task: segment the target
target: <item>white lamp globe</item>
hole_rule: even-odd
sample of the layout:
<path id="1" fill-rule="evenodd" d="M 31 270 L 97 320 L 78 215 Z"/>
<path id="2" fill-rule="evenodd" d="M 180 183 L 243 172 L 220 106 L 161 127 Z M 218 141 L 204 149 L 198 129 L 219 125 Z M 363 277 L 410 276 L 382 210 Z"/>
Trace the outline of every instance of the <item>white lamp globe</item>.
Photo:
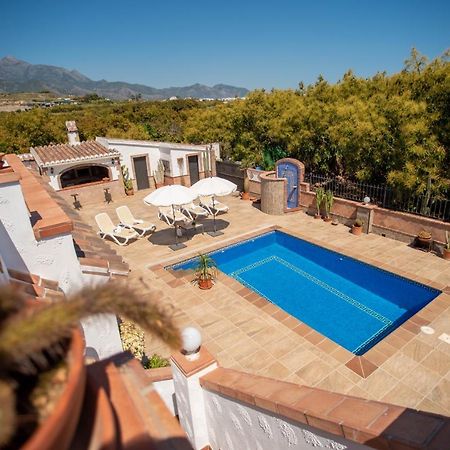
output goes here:
<path id="1" fill-rule="evenodd" d="M 366 196 L 365 198 L 364 196 L 363 203 L 367 204 L 370 203 L 371 200 L 370 197 Z"/>
<path id="2" fill-rule="evenodd" d="M 182 348 L 185 354 L 187 355 L 188 359 L 196 359 L 192 357 L 194 356 L 198 357 L 198 350 L 201 345 L 202 341 L 201 335 L 199 330 L 194 327 L 186 327 L 181 331 Z M 191 356 L 191 358 L 188 357 Z"/>

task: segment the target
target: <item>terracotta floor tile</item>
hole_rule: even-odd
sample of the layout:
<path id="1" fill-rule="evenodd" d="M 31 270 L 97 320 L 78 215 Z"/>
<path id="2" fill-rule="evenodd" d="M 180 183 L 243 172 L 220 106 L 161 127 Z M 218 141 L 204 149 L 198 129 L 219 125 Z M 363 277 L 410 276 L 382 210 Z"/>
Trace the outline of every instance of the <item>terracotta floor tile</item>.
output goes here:
<path id="1" fill-rule="evenodd" d="M 421 365 L 431 370 L 436 372 L 442 376 L 446 375 L 450 370 L 450 356 L 438 350 L 434 350 L 427 356 L 422 360 Z"/>
<path id="2" fill-rule="evenodd" d="M 225 234 L 219 238 L 198 234 L 183 240 L 188 247 L 176 253 L 167 248 L 174 231 L 156 218 L 156 208 L 145 206 L 141 199 L 150 191 L 137 191 L 134 196 L 122 200 L 134 213 L 157 224 L 157 231 L 147 239 L 122 247 L 107 243 L 130 264 L 130 283 L 137 284 L 142 296 L 153 290 L 162 305 L 174 305 L 177 325 L 193 324 L 201 329 L 205 346 L 213 350 L 225 366 L 281 378 L 298 383 L 322 383 L 330 388 L 347 389 L 347 380 L 353 384 L 347 392 L 378 400 L 392 390 L 401 401 L 410 401 L 409 407 L 415 407 L 416 395 L 407 400 L 407 388 L 415 390 L 415 375 L 419 386 L 431 383 L 430 391 L 421 402 L 429 410 L 450 415 L 450 407 L 447 400 L 449 373 L 434 381 L 436 377 L 440 377 L 450 356 L 450 346 L 436 338 L 444 332 L 449 332 L 450 314 L 450 295 L 445 295 L 425 310 L 440 313 L 430 324 L 436 331 L 434 336 L 420 334 L 420 326 L 432 317 L 426 314 L 405 323 L 396 333 L 390 344 L 383 342 L 374 347 L 373 355 L 369 350 L 366 359 L 378 366 L 386 356 L 385 366 L 377 369 L 364 381 L 344 365 L 355 356 L 336 344 L 334 351 L 332 342 L 322 338 L 316 345 L 303 338 L 311 329 L 290 316 L 283 316 L 276 307 L 270 308 L 282 322 L 277 320 L 255 305 L 267 307 L 270 303 L 249 291 L 234 279 L 222 274 L 211 291 L 201 291 L 183 278 L 177 278 L 161 268 L 169 264 L 240 241 L 243 237 L 255 236 L 257 231 L 273 225 L 278 225 L 304 239 L 361 259 L 395 272 L 397 267 L 428 283 L 438 281 L 447 285 L 450 279 L 450 264 L 435 256 L 409 248 L 406 244 L 373 234 L 354 238 L 343 225 L 332 227 L 301 212 L 278 216 L 267 216 L 248 203 L 232 197 L 222 199 L 230 206 L 229 212 L 219 218 Z M 82 219 L 95 226 L 94 215 L 100 212 L 107 212 L 114 217 L 116 204 L 83 206 Z M 154 350 L 167 357 L 171 350 L 150 336 L 146 336 L 146 350 L 150 355 Z M 413 370 L 411 361 L 423 361 L 420 371 Z M 164 280 L 182 282 L 172 289 Z M 254 304 L 243 298 L 242 294 L 255 300 Z M 404 341 L 405 345 L 399 352 L 396 348 Z M 146 287 L 139 283 L 139 277 L 145 281 Z M 146 269 L 154 265 L 156 273 Z M 299 370 L 308 381 L 298 375 Z M 398 377 L 403 377 L 398 386 Z M 384 384 L 389 388 L 384 393 Z"/>
<path id="3" fill-rule="evenodd" d="M 401 353 L 389 359 L 380 367 L 391 375 L 400 380 L 405 376 L 414 370 L 418 365 L 418 363 L 409 357 Z"/>
<path id="4" fill-rule="evenodd" d="M 407 344 L 402 348 L 401 352 L 407 356 L 418 362 L 422 361 L 426 356 L 430 354 L 433 349 L 432 347 L 424 343 L 417 339 L 414 339 Z"/>
<path id="5" fill-rule="evenodd" d="M 399 382 L 383 397 L 381 399 L 382 401 L 402 406 L 408 406 L 415 402 L 418 403 L 423 399 L 423 395 L 414 390 L 403 382 Z"/>
<path id="6" fill-rule="evenodd" d="M 406 375 L 402 380 L 410 386 L 413 386 L 415 390 L 421 393 L 425 396 L 429 394 L 441 377 L 435 372 L 425 368 L 419 364 L 414 370 Z"/>
<path id="7" fill-rule="evenodd" d="M 317 359 L 312 361 L 300 369 L 296 371 L 296 374 L 302 379 L 306 381 L 309 385 L 314 386 L 321 382 L 324 378 L 328 376 L 331 370 L 331 367 L 322 361 Z"/>

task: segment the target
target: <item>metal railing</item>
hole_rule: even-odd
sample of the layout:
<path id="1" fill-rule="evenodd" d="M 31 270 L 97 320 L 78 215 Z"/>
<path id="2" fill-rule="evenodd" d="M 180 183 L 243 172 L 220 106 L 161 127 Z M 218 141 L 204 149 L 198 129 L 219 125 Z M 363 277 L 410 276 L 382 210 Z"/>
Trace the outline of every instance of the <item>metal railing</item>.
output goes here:
<path id="1" fill-rule="evenodd" d="M 366 183 L 350 181 L 338 176 L 329 176 L 312 173 L 306 173 L 304 181 L 310 183 L 311 190 L 314 191 L 319 187 L 333 192 L 334 196 L 359 202 L 363 201 L 364 197 L 370 197 L 372 203 L 384 208 L 404 212 L 410 213 L 445 221 L 450 221 L 450 199 L 435 198 L 424 195 L 413 195 L 398 191 L 387 185 L 374 185 Z"/>

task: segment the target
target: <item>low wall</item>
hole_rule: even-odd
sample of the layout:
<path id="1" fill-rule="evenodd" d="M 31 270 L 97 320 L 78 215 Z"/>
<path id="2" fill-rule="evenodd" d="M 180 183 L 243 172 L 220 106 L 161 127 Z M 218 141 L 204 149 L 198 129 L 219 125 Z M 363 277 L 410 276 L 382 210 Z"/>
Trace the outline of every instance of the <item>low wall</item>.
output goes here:
<path id="1" fill-rule="evenodd" d="M 101 204 L 105 202 L 104 188 L 108 188 L 114 202 L 115 201 L 126 197 L 122 183 L 118 180 L 114 181 L 111 181 L 92 183 L 85 185 L 75 186 L 58 191 L 57 190 L 58 195 L 65 199 L 72 206 L 74 199 L 71 195 L 78 194 L 77 198 L 82 206 L 86 204 Z"/>
<path id="2" fill-rule="evenodd" d="M 371 210 L 370 226 L 368 228 L 366 222 L 366 231 L 384 235 L 388 237 L 410 243 L 414 240 L 418 233 L 422 230 L 426 230 L 431 233 L 435 244 L 441 247 L 445 241 L 445 231 L 450 232 L 450 224 L 445 222 L 429 218 L 397 211 L 389 210 L 372 205 L 365 206 L 360 203 L 340 198 L 335 198 L 331 213 L 332 218 L 350 227 L 358 216 L 365 220 L 367 216 L 367 209 Z M 316 213 L 315 193 L 310 191 L 307 183 L 302 183 L 301 188 L 300 203 L 303 208 L 312 215 Z"/>
<path id="3" fill-rule="evenodd" d="M 429 218 L 380 208 L 375 208 L 373 227 L 375 232 L 380 233 L 391 232 L 395 238 L 401 240 L 414 238 L 420 231 L 424 229 L 432 233 L 433 240 L 443 243 L 445 242 L 445 233 L 446 229 L 450 234 L 450 224 Z"/>

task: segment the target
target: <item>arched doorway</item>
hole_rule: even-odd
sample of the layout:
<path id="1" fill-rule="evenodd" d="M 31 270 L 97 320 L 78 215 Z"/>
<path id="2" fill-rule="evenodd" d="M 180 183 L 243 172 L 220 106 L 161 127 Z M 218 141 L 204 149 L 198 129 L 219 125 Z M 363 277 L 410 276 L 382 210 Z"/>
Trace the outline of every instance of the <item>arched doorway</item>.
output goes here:
<path id="1" fill-rule="evenodd" d="M 67 170 L 60 175 L 60 180 L 61 188 L 65 188 L 73 186 L 81 185 L 89 183 L 101 181 L 105 178 L 109 180 L 110 178 L 109 172 L 108 168 L 103 166 L 97 165 L 87 165 L 85 166 L 80 166 L 73 168 Z"/>

